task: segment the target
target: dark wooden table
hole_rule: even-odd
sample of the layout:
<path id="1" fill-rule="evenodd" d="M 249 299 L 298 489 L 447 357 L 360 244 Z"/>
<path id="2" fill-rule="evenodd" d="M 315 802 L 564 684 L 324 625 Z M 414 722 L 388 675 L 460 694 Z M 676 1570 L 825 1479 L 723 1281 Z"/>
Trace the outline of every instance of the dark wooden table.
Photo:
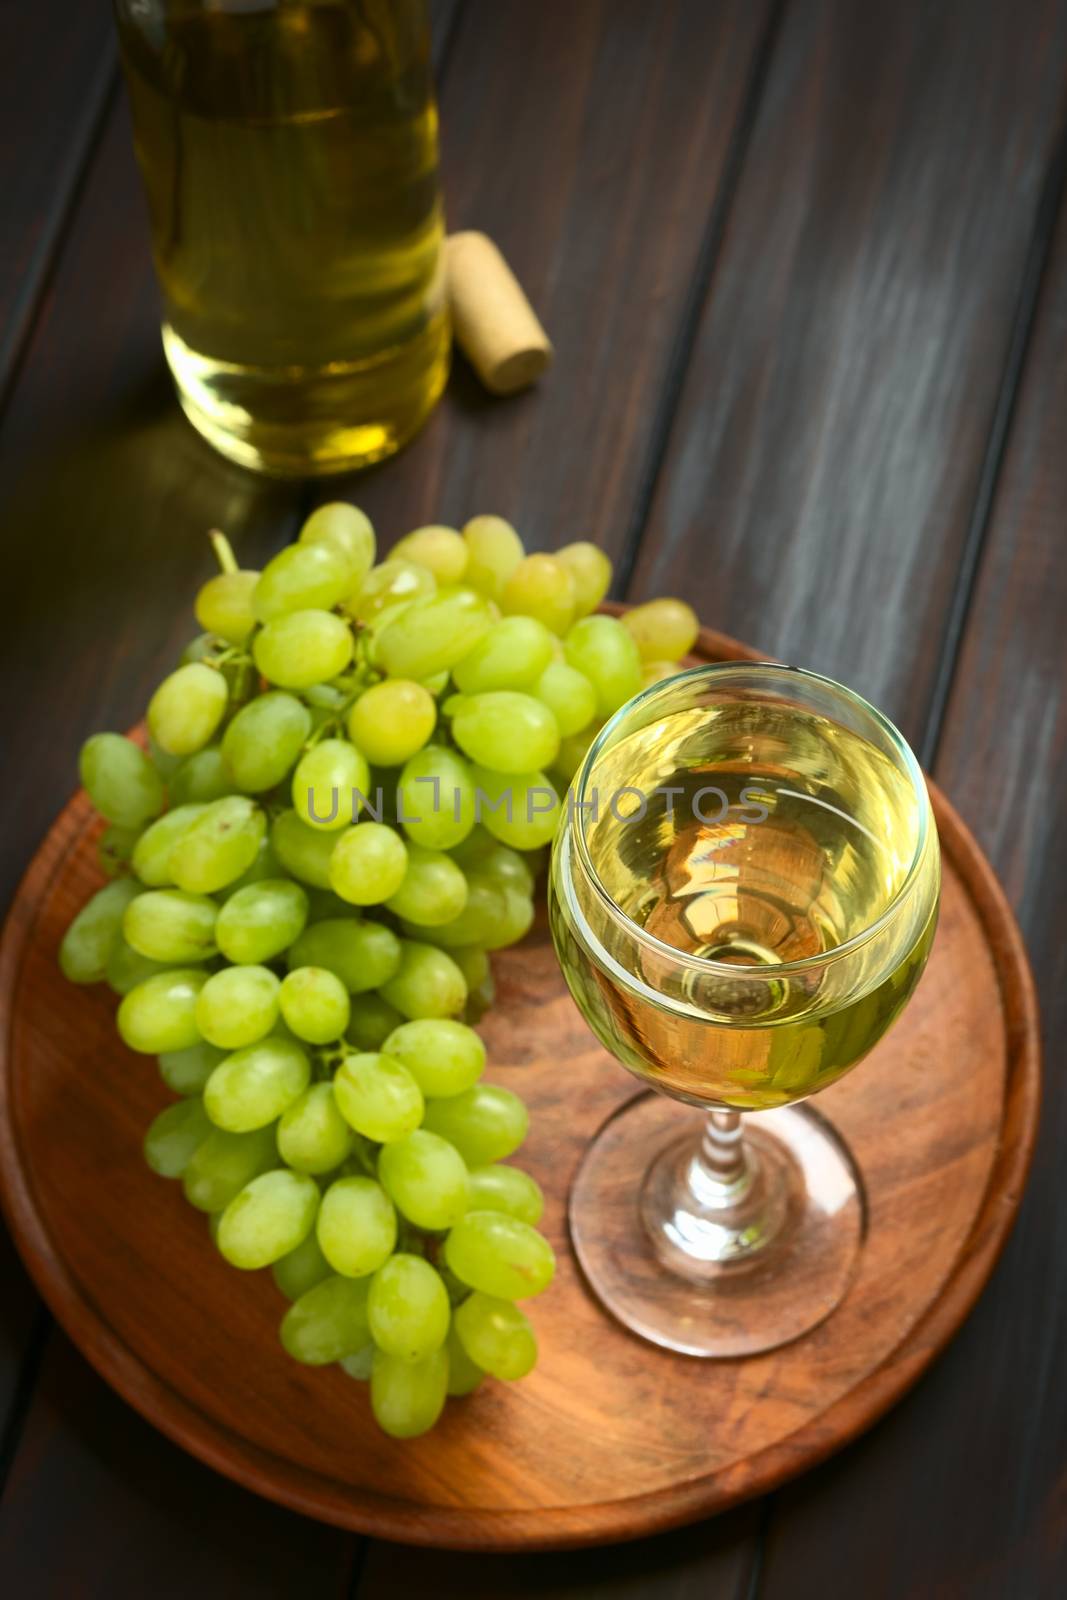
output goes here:
<path id="1" fill-rule="evenodd" d="M 989 851 L 1019 912 L 1042 992 L 1049 1050 L 1043 1132 L 1021 1220 L 991 1284 L 948 1352 L 888 1419 L 827 1465 L 757 1505 L 633 1547 L 516 1559 L 439 1555 L 354 1539 L 263 1503 L 178 1452 L 105 1388 L 41 1309 L 9 1245 L 3 1246 L 0 1324 L 0 1588 L 11 1597 L 570 1595 L 800 1600 L 848 1595 L 1030 1599 L 1067 1593 L 1067 1110 L 1058 1042 L 1067 1021 L 1067 355 L 1066 0 L 461 0 L 435 8 L 450 224 L 489 230 L 515 265 L 557 344 L 557 366 L 539 390 L 509 403 L 489 401 L 461 366 L 427 430 L 402 457 L 350 484 L 388 543 L 419 522 L 502 511 L 535 549 L 593 537 L 616 558 L 616 597 L 683 593 L 709 624 L 852 684 L 896 718 Z M 181 421 L 163 370 L 145 220 L 105 4 L 72 0 L 0 3 L 0 483 L 5 601 L 0 713 L 4 758 L 3 898 L 74 783 L 75 749 L 89 730 L 132 723 L 190 628 L 184 602 L 208 570 L 204 528 L 225 526 L 245 565 L 257 565 L 287 538 L 313 499 L 309 491 L 258 482 L 213 456 Z"/>

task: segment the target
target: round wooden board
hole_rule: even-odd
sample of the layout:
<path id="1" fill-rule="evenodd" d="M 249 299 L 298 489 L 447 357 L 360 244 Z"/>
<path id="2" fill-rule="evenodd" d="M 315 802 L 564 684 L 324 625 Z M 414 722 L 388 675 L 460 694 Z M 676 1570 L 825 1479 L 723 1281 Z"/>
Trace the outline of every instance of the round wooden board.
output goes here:
<path id="1" fill-rule="evenodd" d="M 523 945 L 494 958 L 499 1000 L 483 1026 L 494 1079 L 515 1086 L 531 1105 L 531 1134 L 522 1159 L 547 1190 L 546 1228 L 560 1256 L 557 1282 L 531 1309 L 543 1349 L 537 1371 L 519 1385 L 487 1384 L 469 1400 L 452 1403 L 431 1435 L 404 1445 L 387 1440 L 372 1423 L 365 1390 L 335 1369 L 304 1369 L 283 1354 L 275 1332 L 285 1305 L 265 1272 L 240 1280 L 211 1247 L 204 1219 L 185 1205 L 179 1187 L 149 1173 L 138 1148 L 146 1124 L 169 1099 L 150 1060 L 129 1055 L 116 1039 L 110 993 L 69 987 L 56 969 L 56 947 L 69 918 L 98 882 L 88 801 L 79 794 L 62 813 L 30 867 L 8 921 L 0 954 L 0 1181 L 5 1208 L 23 1257 L 54 1314 L 102 1375 L 163 1432 L 217 1470 L 296 1510 L 354 1530 L 404 1542 L 494 1550 L 565 1546 L 634 1538 L 717 1511 L 806 1469 L 861 1432 L 901 1396 L 953 1334 L 985 1283 L 1012 1223 L 1034 1141 L 1039 1095 L 1039 1025 L 1021 936 L 989 867 L 951 806 L 933 793 L 946 864 L 941 922 L 929 967 L 905 1016 L 860 1068 L 818 1100 L 849 1142 L 867 1183 L 871 1222 L 858 1279 L 829 1322 L 795 1343 L 757 1358 L 712 1363 L 662 1352 L 615 1325 L 586 1291 L 567 1243 L 566 1198 L 574 1169 L 591 1134 L 636 1085 L 591 1039 L 564 987 L 542 917 Z M 702 659 L 755 658 L 743 645 L 705 631 L 699 644 Z"/>

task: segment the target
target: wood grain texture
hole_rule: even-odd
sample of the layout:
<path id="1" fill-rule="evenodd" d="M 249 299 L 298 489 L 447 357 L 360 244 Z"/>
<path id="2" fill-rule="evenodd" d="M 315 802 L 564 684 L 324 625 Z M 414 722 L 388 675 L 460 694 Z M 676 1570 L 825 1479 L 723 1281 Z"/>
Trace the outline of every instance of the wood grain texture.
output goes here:
<path id="1" fill-rule="evenodd" d="M 1063 1152 L 1067 1142 L 1067 1086 L 1058 1066 L 1047 1077 L 1041 1136 L 1020 1221 L 995 1278 L 951 1352 L 909 1400 L 848 1456 L 779 1497 L 767 1553 L 764 1592 L 768 1600 L 801 1600 L 860 1585 L 872 1596 L 1054 1599 L 1067 1590 L 1067 1342 L 1067 1232 L 1065 1226 Z M 1062 935 L 1067 866 L 1067 654 L 1063 638 L 1067 593 L 1063 508 L 1067 497 L 1067 365 L 1067 214 L 1061 214 L 948 713 L 935 770 L 967 815 L 1002 877 L 1027 939 L 1041 995 L 1050 1062 L 1058 1062 L 1067 1025 L 1067 952 Z"/>
<path id="2" fill-rule="evenodd" d="M 1067 3 L 1033 0 L 1021 9 L 995 0 L 905 0 L 862 7 L 845 0 L 812 0 L 787 8 L 639 554 L 631 595 L 674 592 L 697 595 L 707 622 L 739 632 L 779 656 L 844 679 L 884 708 L 912 739 L 920 734 L 1010 337 L 1037 202 L 1061 114 L 1067 43 Z"/>
<path id="3" fill-rule="evenodd" d="M 306 1372 L 282 1354 L 275 1333 L 283 1303 L 270 1281 L 247 1279 L 235 1294 L 231 1270 L 208 1246 L 204 1221 L 142 1165 L 138 1134 L 168 1098 L 149 1062 L 129 1056 L 113 1037 L 114 998 L 92 990 L 70 996 L 54 964 L 57 939 L 98 875 L 84 794 L 72 801 L 50 834 L 17 898 L 2 950 L 3 1073 L 0 1082 L 0 1183 L 21 1250 L 51 1307 L 94 1364 L 156 1425 L 216 1468 L 282 1503 L 345 1526 L 417 1543 L 495 1549 L 579 1544 L 637 1537 L 734 1503 L 809 1467 L 866 1427 L 906 1389 L 959 1324 L 996 1258 L 1016 1202 L 1034 1134 L 1038 1081 L 1036 1026 L 1024 954 L 996 884 L 956 815 L 934 794 L 946 865 L 941 921 L 929 967 L 906 1014 L 865 1065 L 819 1098 L 854 1153 L 868 1188 L 868 1234 L 853 1289 L 829 1322 L 779 1351 L 710 1367 L 648 1346 L 618 1327 L 585 1290 L 567 1242 L 565 1212 L 572 1175 L 591 1134 L 633 1091 L 633 1084 L 589 1037 L 567 992 L 542 917 L 530 939 L 497 957 L 498 1003 L 483 1023 L 492 1076 L 519 1087 L 533 1114 L 525 1158 L 547 1192 L 545 1227 L 560 1260 L 554 1291 L 533 1309 L 543 1348 L 538 1368 L 522 1385 L 491 1385 L 447 1414 L 431 1435 L 399 1447 L 376 1432 L 363 1391 L 336 1369 Z M 713 660 L 731 652 L 730 642 L 705 634 L 700 650 Z"/>
<path id="4" fill-rule="evenodd" d="M 114 85 L 117 70 L 109 9 L 98 5 L 71 5 L 68 0 L 37 0 L 31 8 L 8 2 L 0 5 L 0 61 L 3 65 L 4 92 L 0 99 L 0 194 L 3 198 L 3 226 L 0 230 L 0 399 L 1 403 L 25 340 L 93 142 L 109 89 Z"/>
<path id="5" fill-rule="evenodd" d="M 514 520 L 531 548 L 589 537 L 617 550 L 625 534 L 655 435 L 660 394 L 671 373 L 705 241 L 771 8 L 764 0 L 667 0 L 652 7 L 643 0 L 548 0 L 536 5 L 473 5 L 460 17 L 440 101 L 447 217 L 450 228 L 481 228 L 493 237 L 517 274 L 556 347 L 556 362 L 539 386 L 506 402 L 486 395 L 460 357 L 441 408 L 403 456 L 342 486 L 372 515 L 384 545 L 423 521 L 462 522 L 478 511 L 498 511 Z"/>

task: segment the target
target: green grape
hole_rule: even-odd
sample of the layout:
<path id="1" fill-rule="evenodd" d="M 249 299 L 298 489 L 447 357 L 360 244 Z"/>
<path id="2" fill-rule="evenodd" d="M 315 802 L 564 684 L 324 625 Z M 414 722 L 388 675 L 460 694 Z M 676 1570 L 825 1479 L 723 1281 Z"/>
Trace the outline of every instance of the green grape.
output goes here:
<path id="1" fill-rule="evenodd" d="M 205 961 L 216 953 L 214 930 L 218 907 L 210 897 L 171 889 L 149 890 L 139 895 L 127 906 L 123 921 L 123 934 L 130 946 L 140 954 L 156 961 L 178 965 Z"/>
<path id="2" fill-rule="evenodd" d="M 536 682 L 554 657 L 555 637 L 542 623 L 531 617 L 514 615 L 494 623 L 476 646 L 454 669 L 453 678 L 457 688 L 464 694 L 475 694 L 489 691 L 526 689 Z"/>
<path id="3" fill-rule="evenodd" d="M 307 890 L 309 903 L 308 925 L 331 919 L 354 919 L 353 909 L 329 889 L 311 887 Z"/>
<path id="4" fill-rule="evenodd" d="M 488 956 L 484 950 L 476 946 L 449 947 L 449 953 L 462 972 L 468 987 L 468 1005 L 473 992 L 491 979 L 491 970 Z"/>
<path id="5" fill-rule="evenodd" d="M 335 973 L 321 967 L 306 966 L 292 969 L 282 982 L 279 994 L 281 1015 L 289 1029 L 299 1038 L 312 1044 L 321 1045 L 341 1038 L 349 1024 L 350 1004 L 347 990 Z"/>
<path id="6" fill-rule="evenodd" d="M 152 764 L 163 779 L 169 790 L 174 775 L 180 770 L 184 763 L 184 758 L 171 755 L 161 749 L 149 733 L 147 739 L 148 754 Z M 173 805 L 173 795 L 170 798 Z"/>
<path id="7" fill-rule="evenodd" d="M 641 689 L 641 659 L 633 637 L 621 622 L 612 617 L 596 615 L 584 618 L 574 625 L 565 639 L 566 661 L 592 683 L 597 697 L 597 713 L 601 719 L 608 717 Z"/>
<path id="8" fill-rule="evenodd" d="M 219 891 L 218 898 L 224 904 L 241 890 L 252 885 L 280 879 L 283 873 L 281 864 L 273 850 L 269 836 L 266 833 L 260 841 L 256 856 L 252 863 L 241 876 L 225 886 L 223 890 Z"/>
<path id="9" fill-rule="evenodd" d="M 445 709 L 452 709 L 452 734 L 460 748 L 475 762 L 504 773 L 528 773 L 551 764 L 559 749 L 560 735 L 552 712 L 540 701 L 529 695 L 511 691 L 493 691 L 482 694 L 456 697 L 458 703 Z"/>
<path id="10" fill-rule="evenodd" d="M 253 596 L 253 606 L 258 622 L 265 623 L 293 613 L 314 610 L 329 612 L 352 590 L 351 568 L 347 556 L 334 546 L 324 542 L 289 545 L 271 559 L 261 574 Z"/>
<path id="11" fill-rule="evenodd" d="M 446 1343 L 449 1365 L 447 1392 L 450 1396 L 459 1397 L 468 1395 L 478 1387 L 486 1373 L 471 1360 L 458 1337 L 453 1320 Z"/>
<path id="12" fill-rule="evenodd" d="M 202 988 L 196 1002 L 196 1021 L 201 1034 L 208 1042 L 227 1050 L 240 1050 L 264 1038 L 274 1027 L 279 1015 L 280 981 L 270 969 L 262 965 L 250 964 L 228 967 L 210 976 Z"/>
<path id="13" fill-rule="evenodd" d="M 373 527 L 368 517 L 356 506 L 343 502 L 331 502 L 318 507 L 307 519 L 300 530 L 299 539 L 300 544 L 326 544 L 341 552 L 347 561 L 349 576 L 348 595 L 358 590 L 374 562 L 376 550 L 376 541 Z"/>
<path id="14" fill-rule="evenodd" d="M 306 1055 L 297 1042 L 278 1036 L 270 1036 L 231 1054 L 213 1071 L 204 1091 L 204 1100 L 209 1116 L 219 1128 L 232 1133 L 248 1133 L 271 1125 L 303 1095 L 310 1081 L 310 1066 Z"/>
<path id="15" fill-rule="evenodd" d="M 284 878 L 272 878 L 248 884 L 229 895 L 218 914 L 215 935 L 220 951 L 231 962 L 238 965 L 267 963 L 283 952 L 302 934 L 308 915 L 308 896 L 300 885 Z"/>
<path id="16" fill-rule="evenodd" d="M 486 1058 L 485 1046 L 474 1030 L 460 1022 L 449 1019 L 412 1020 L 402 1024 L 390 1034 L 385 1046 L 385 1053 L 405 1066 L 415 1079 L 424 1095 L 430 1097 L 449 1097 L 470 1088 L 483 1074 Z"/>
<path id="17" fill-rule="evenodd" d="M 404 559 L 412 561 L 431 571 L 440 586 L 458 584 L 464 577 L 468 563 L 468 545 L 455 529 L 442 525 L 427 525 L 416 529 L 399 540 L 391 553 L 393 559 Z"/>
<path id="18" fill-rule="evenodd" d="M 145 1135 L 143 1145 L 145 1158 L 149 1167 L 160 1176 L 175 1179 L 182 1176 L 198 1147 L 211 1132 L 212 1126 L 200 1098 L 179 1101 L 166 1109 L 153 1120 Z"/>
<path id="19" fill-rule="evenodd" d="M 204 583 L 197 594 L 194 608 L 197 621 L 206 632 L 233 644 L 242 644 L 252 632 L 256 622 L 252 599 L 260 574 L 252 569 L 218 573 Z"/>
<path id="20" fill-rule="evenodd" d="M 183 1174 L 183 1188 L 187 1201 L 198 1210 L 214 1214 L 222 1211 L 253 1178 L 277 1165 L 277 1150 L 273 1125 L 246 1133 L 234 1133 L 215 1128 L 197 1148 Z"/>
<path id="21" fill-rule="evenodd" d="M 307 826 L 293 809 L 281 813 L 272 824 L 270 842 L 277 858 L 285 870 L 303 882 L 319 889 L 329 889 L 329 862 L 336 840 L 335 834 Z"/>
<path id="22" fill-rule="evenodd" d="M 494 1377 L 506 1381 L 519 1380 L 535 1367 L 538 1352 L 536 1338 L 527 1317 L 510 1299 L 498 1298 L 482 1292 L 474 1292 L 456 1311 L 455 1322 L 457 1337 L 471 1361 Z"/>
<path id="23" fill-rule="evenodd" d="M 200 662 L 181 667 L 166 678 L 153 694 L 148 706 L 147 721 L 153 738 L 162 749 L 173 755 L 190 755 L 208 744 L 222 719 L 228 703 L 227 683 L 221 672 Z"/>
<path id="24" fill-rule="evenodd" d="M 243 874 L 255 860 L 266 831 L 266 820 L 263 811 L 251 800 L 242 796 L 231 796 L 211 803 L 181 834 L 172 847 L 169 858 L 169 872 L 178 887 L 191 893 L 209 894 L 225 887 Z"/>
<path id="25" fill-rule="evenodd" d="M 308 1236 L 314 1225 L 320 1202 L 318 1186 L 310 1176 L 279 1167 L 253 1178 L 227 1206 L 220 1219 L 216 1242 L 220 1252 L 230 1264 L 243 1270 L 256 1270 L 270 1265 L 291 1252 Z"/>
<path id="26" fill-rule="evenodd" d="M 128 738 L 114 733 L 99 733 L 89 738 L 82 746 L 79 759 L 80 780 L 96 810 L 110 822 L 126 827 L 140 827 L 160 814 L 165 798 L 163 780 L 145 751 Z"/>
<path id="27" fill-rule="evenodd" d="M 324 739 L 306 752 L 299 762 L 293 776 L 291 790 L 293 805 L 300 819 L 312 827 L 332 831 L 343 829 L 353 823 L 360 796 L 366 797 L 370 786 L 370 772 L 365 756 L 350 743 L 341 739 Z"/>
<path id="28" fill-rule="evenodd" d="M 588 727 L 595 717 L 597 709 L 596 692 L 591 682 L 575 668 L 562 661 L 554 661 L 548 665 L 531 691 L 552 713 L 561 736 L 569 737 Z"/>
<path id="29" fill-rule="evenodd" d="M 506 582 L 501 599 L 502 610 L 507 615 L 519 613 L 533 617 L 558 636 L 564 634 L 573 621 L 576 602 L 576 585 L 570 569 L 554 556 L 539 553 L 525 557 L 513 571 Z"/>
<path id="30" fill-rule="evenodd" d="M 389 899 L 401 886 L 407 873 L 408 857 L 404 842 L 396 831 L 385 823 L 368 821 L 346 829 L 338 838 L 330 859 L 329 873 L 331 888 L 346 902 L 360 906 L 379 904 Z"/>
<path id="31" fill-rule="evenodd" d="M 521 540 L 511 525 L 501 517 L 486 514 L 477 516 L 466 523 L 461 533 L 468 548 L 468 563 L 465 581 L 495 601 L 500 602 L 507 579 L 523 559 L 525 552 Z"/>
<path id="32" fill-rule="evenodd" d="M 180 666 L 202 663 L 214 656 L 218 642 L 211 634 L 202 632 L 189 641 L 181 653 L 179 660 Z"/>
<path id="33" fill-rule="evenodd" d="M 370 687 L 356 700 L 348 716 L 347 729 L 350 738 L 372 764 L 388 767 L 400 765 L 407 761 L 428 742 L 436 726 L 437 710 L 433 695 L 419 682 L 395 677 Z"/>
<path id="34" fill-rule="evenodd" d="M 444 1231 L 454 1226 L 467 1210 L 469 1191 L 467 1167 L 457 1150 L 445 1139 L 423 1128 L 417 1128 L 404 1139 L 385 1145 L 379 1154 L 378 1177 L 384 1189 L 403 1216 L 417 1227 L 430 1231 Z"/>
<path id="35" fill-rule="evenodd" d="M 346 1041 L 361 1052 L 377 1052 L 391 1032 L 403 1022 L 402 1015 L 378 994 L 373 993 L 352 996 L 350 1020 L 345 1033 Z"/>
<path id="36" fill-rule="evenodd" d="M 267 692 L 252 700 L 238 712 L 228 726 L 222 740 L 222 757 L 234 784 L 239 790 L 250 793 L 264 792 L 283 782 L 296 761 L 311 730 L 312 718 L 306 706 L 294 696 L 282 691 Z"/>
<path id="37" fill-rule="evenodd" d="M 579 541 L 560 548 L 556 553 L 556 559 L 563 563 L 571 573 L 575 588 L 575 616 L 581 617 L 595 610 L 607 593 L 612 579 L 612 562 L 603 550 L 589 541 Z"/>
<path id="38" fill-rule="evenodd" d="M 492 619 L 485 597 L 470 589 L 459 589 L 448 594 L 417 600 L 383 625 L 375 640 L 375 658 L 387 676 L 409 679 L 424 679 L 454 666 L 474 647 L 488 630 Z"/>
<path id="39" fill-rule="evenodd" d="M 593 726 L 579 733 L 565 738 L 561 741 L 560 751 L 552 770 L 558 776 L 562 784 L 569 785 L 584 760 L 593 737 Z"/>
<path id="40" fill-rule="evenodd" d="M 422 1360 L 445 1343 L 451 1318 L 449 1298 L 441 1277 L 427 1261 L 416 1255 L 397 1253 L 382 1265 L 372 1277 L 367 1302 L 368 1320 L 373 1341 L 379 1350 L 410 1362 Z"/>
<path id="41" fill-rule="evenodd" d="M 503 774 L 482 766 L 475 766 L 470 770 L 477 798 L 477 812 L 489 832 L 502 843 L 520 850 L 533 849 L 551 842 L 557 829 L 560 813 L 560 802 L 553 785 L 542 770 L 516 775 Z"/>
<path id="42" fill-rule="evenodd" d="M 407 848 L 407 871 L 399 887 L 386 901 L 388 909 L 398 916 L 417 926 L 432 926 L 453 921 L 465 909 L 468 893 L 467 880 L 462 870 L 449 855 L 411 843 Z"/>
<path id="43" fill-rule="evenodd" d="M 513 888 L 528 897 L 532 897 L 535 886 L 535 877 L 529 854 L 523 854 L 495 840 L 486 830 L 487 845 L 479 850 L 471 865 L 477 875 L 505 888 Z"/>
<path id="44" fill-rule="evenodd" d="M 257 668 L 268 681 L 285 689 L 298 689 L 325 682 L 335 677 L 349 665 L 353 650 L 353 638 L 347 622 L 327 610 L 306 609 L 291 612 L 270 621 L 253 638 L 253 655 Z"/>
<path id="45" fill-rule="evenodd" d="M 409 839 L 427 849 L 442 850 L 455 846 L 467 836 L 475 822 L 475 796 L 469 765 L 456 752 L 439 745 L 428 745 L 407 761 L 401 773 L 397 788 L 398 819 Z"/>
<path id="46" fill-rule="evenodd" d="M 150 888 L 162 888 L 173 883 L 170 873 L 169 860 L 172 848 L 182 834 L 206 809 L 205 804 L 182 804 L 166 812 L 149 826 L 139 837 L 133 851 L 132 864 L 134 871 L 143 884 Z"/>
<path id="47" fill-rule="evenodd" d="M 471 1168 L 470 1174 L 470 1209 L 499 1211 L 515 1217 L 533 1227 L 540 1220 L 544 1209 L 544 1196 L 537 1182 L 523 1169 L 496 1163 Z"/>
<path id="48" fill-rule="evenodd" d="M 486 977 L 469 990 L 468 999 L 464 1012 L 464 1019 L 471 1025 L 477 1024 L 493 1005 L 495 998 L 495 985 L 490 972 Z"/>
<path id="49" fill-rule="evenodd" d="M 310 1287 L 294 1301 L 282 1322 L 280 1332 L 282 1345 L 290 1356 L 307 1365 L 326 1365 L 340 1361 L 360 1351 L 370 1339 L 367 1306 L 369 1284 L 367 1280 L 331 1275 Z"/>
<path id="50" fill-rule="evenodd" d="M 160 1074 L 164 1082 L 174 1093 L 184 1096 L 201 1095 L 211 1074 L 224 1058 L 224 1052 L 204 1041 L 179 1051 L 165 1052 L 159 1056 Z"/>
<path id="51" fill-rule="evenodd" d="M 339 1179 L 330 1185 L 323 1197 L 317 1221 L 318 1243 L 335 1272 L 349 1278 L 369 1277 L 395 1250 L 397 1231 L 396 1214 L 392 1202 L 381 1185 L 370 1177 L 352 1176 Z"/>
<path id="52" fill-rule="evenodd" d="M 517 1150 L 525 1138 L 528 1127 L 528 1111 L 518 1095 L 503 1086 L 477 1083 L 462 1093 L 428 1102 L 424 1117 L 424 1127 L 453 1143 L 469 1167 L 480 1167 L 500 1160 Z"/>
<path id="53" fill-rule="evenodd" d="M 118 996 L 124 996 L 148 978 L 169 970 L 171 964 L 152 960 L 135 951 L 121 935 L 109 954 L 105 974 L 108 985 Z"/>
<path id="54" fill-rule="evenodd" d="M 127 828 L 112 824 L 105 829 L 97 844 L 98 859 L 102 869 L 109 877 L 114 878 L 126 871 L 132 864 L 132 856 L 141 835 L 140 828 Z"/>
<path id="55" fill-rule="evenodd" d="M 169 784 L 170 799 L 173 807 L 181 807 L 199 803 L 207 803 L 228 796 L 235 791 L 219 745 L 212 744 L 186 758 L 181 764 Z"/>
<path id="56" fill-rule="evenodd" d="M 423 1434 L 433 1427 L 443 1410 L 447 1392 L 448 1364 L 447 1351 L 442 1347 L 420 1361 L 411 1362 L 378 1350 L 374 1356 L 371 1379 L 371 1405 L 375 1419 L 386 1434 L 398 1438 L 410 1438 Z"/>
<path id="57" fill-rule="evenodd" d="M 497 924 L 491 936 L 483 941 L 488 951 L 502 949 L 520 942 L 530 930 L 534 919 L 534 905 L 532 899 L 524 892 L 508 885 L 503 888 L 505 903 L 505 912 Z"/>
<path id="58" fill-rule="evenodd" d="M 405 1066 L 383 1053 L 368 1052 L 347 1056 L 333 1079 L 333 1091 L 337 1106 L 350 1127 L 367 1138 L 384 1144 L 404 1138 L 416 1128 L 422 1120 L 424 1105 L 423 1096 L 414 1077 Z"/>
<path id="59" fill-rule="evenodd" d="M 693 609 L 682 600 L 668 598 L 660 598 L 632 608 L 620 620 L 637 645 L 642 661 L 678 662 L 693 649 L 700 631 L 699 621 Z"/>
<path id="60" fill-rule="evenodd" d="M 484 946 L 494 938 L 497 929 L 508 914 L 507 894 L 505 888 L 476 872 L 471 872 L 467 879 L 468 893 L 466 905 L 459 915 L 446 924 L 421 927 L 411 925 L 410 930 L 412 934 L 445 949 L 462 948 L 472 945 Z"/>
<path id="61" fill-rule="evenodd" d="M 332 1271 L 318 1244 L 317 1237 L 313 1229 L 296 1248 L 280 1258 L 272 1266 L 272 1276 L 279 1291 L 290 1301 L 296 1301 L 317 1285 L 332 1276 Z M 351 1280 L 337 1280 L 345 1283 Z"/>
<path id="62" fill-rule="evenodd" d="M 313 1175 L 327 1174 L 345 1161 L 351 1152 L 353 1141 L 351 1130 L 338 1109 L 331 1083 L 318 1083 L 313 1085 L 285 1111 L 278 1125 L 278 1146 L 280 1155 L 294 1170 Z"/>
<path id="63" fill-rule="evenodd" d="M 444 1254 L 448 1267 L 462 1282 L 487 1295 L 512 1300 L 535 1296 L 543 1291 L 551 1281 L 555 1270 L 555 1257 L 549 1242 L 531 1226 L 510 1215 L 490 1210 L 469 1210 L 451 1230 L 445 1242 Z"/>
<path id="64" fill-rule="evenodd" d="M 76 915 L 66 930 L 59 948 L 59 966 L 65 977 L 72 982 L 85 984 L 103 981 L 109 962 L 121 939 L 124 915 L 129 906 L 141 892 L 141 886 L 133 880 L 124 878 L 109 884 L 95 893 Z"/>
<path id="65" fill-rule="evenodd" d="M 406 603 L 419 598 L 428 598 L 436 592 L 436 581 L 432 573 L 425 567 L 406 559 L 390 559 L 371 569 L 368 573 L 355 597 L 346 601 L 345 610 L 365 624 L 380 617 L 399 603 Z"/>
<path id="66" fill-rule="evenodd" d="M 368 1382 L 371 1376 L 376 1348 L 372 1340 L 351 1356 L 343 1358 L 339 1364 L 346 1375 L 360 1382 Z"/>
<path id="67" fill-rule="evenodd" d="M 206 980 L 206 974 L 201 970 L 177 968 L 150 977 L 132 989 L 123 999 L 117 1012 L 117 1028 L 124 1043 L 133 1051 L 155 1055 L 188 1048 L 200 1040 L 195 1014 L 197 997 Z"/>
<path id="68" fill-rule="evenodd" d="M 450 681 L 450 673 L 446 670 L 432 675 L 420 680 L 422 686 L 435 700 L 448 688 Z M 403 682 L 407 680 L 390 680 L 392 681 Z"/>
<path id="69" fill-rule="evenodd" d="M 400 945 L 400 963 L 396 974 L 387 981 L 377 984 L 385 999 L 409 1019 L 433 1018 L 454 1016 L 461 1012 L 466 1000 L 466 985 L 461 971 L 443 950 L 414 940 L 401 940 Z"/>
<path id="70" fill-rule="evenodd" d="M 306 965 L 323 967 L 336 974 L 351 995 L 378 989 L 398 972 L 402 960 L 401 942 L 392 930 L 379 923 L 349 917 L 335 919 L 329 918 L 309 926 L 291 948 L 288 955 L 290 969 Z"/>

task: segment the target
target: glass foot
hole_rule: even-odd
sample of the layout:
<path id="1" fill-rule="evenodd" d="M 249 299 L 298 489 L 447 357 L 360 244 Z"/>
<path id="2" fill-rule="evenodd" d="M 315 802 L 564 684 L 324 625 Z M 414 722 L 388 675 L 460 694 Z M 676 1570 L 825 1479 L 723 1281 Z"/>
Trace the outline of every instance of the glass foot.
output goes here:
<path id="1" fill-rule="evenodd" d="M 862 1182 L 846 1147 L 823 1116 L 803 1105 L 782 1107 L 743 1118 L 745 1163 L 744 1179 L 719 1183 L 700 1154 L 705 1113 L 651 1091 L 626 1103 L 607 1120 L 589 1146 L 575 1179 L 570 1197 L 570 1227 L 576 1253 L 590 1287 L 611 1313 L 633 1332 L 665 1348 L 700 1357 L 739 1357 L 771 1349 L 796 1339 L 826 1319 L 845 1296 L 858 1264 L 866 1220 Z"/>

